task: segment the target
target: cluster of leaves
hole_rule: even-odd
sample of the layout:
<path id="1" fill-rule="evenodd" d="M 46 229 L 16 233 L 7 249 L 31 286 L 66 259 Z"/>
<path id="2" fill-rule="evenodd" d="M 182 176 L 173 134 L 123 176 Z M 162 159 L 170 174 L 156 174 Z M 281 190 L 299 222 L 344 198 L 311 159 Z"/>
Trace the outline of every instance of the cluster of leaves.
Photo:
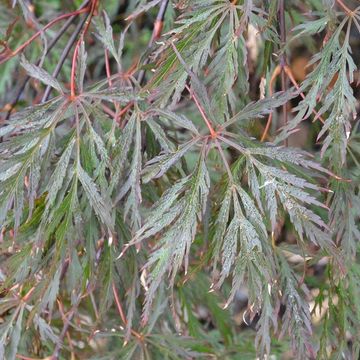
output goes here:
<path id="1" fill-rule="evenodd" d="M 0 217 L 1 234 L 0 358 L 10 359 L 30 357 L 116 359 L 254 358 L 289 353 L 291 358 L 358 358 L 360 323 L 360 269 L 356 262 L 358 254 L 360 203 L 360 139 L 356 122 L 357 101 L 353 89 L 356 66 L 352 54 L 352 32 L 360 33 L 360 8 L 351 10 L 341 1 L 285 1 L 226 0 L 132 1 L 120 7 L 118 2 L 92 0 L 77 4 L 80 10 L 64 8 L 56 0 L 50 9 L 47 2 L 20 0 L 0 6 L 10 18 L 0 18 L 3 52 L 0 56 L 0 90 L 4 96 L 0 134 Z M 283 78 L 282 89 L 274 94 L 271 87 L 279 65 L 283 77 L 289 70 L 285 60 L 294 43 L 310 44 L 318 33 L 323 35 L 309 64 L 311 70 L 300 86 L 289 87 Z M 319 155 L 313 143 L 308 146 L 314 154 L 287 146 L 288 139 L 313 113 L 325 123 L 312 125 L 323 144 Z M 258 140 L 262 117 L 289 118 L 275 136 L 265 143 Z M 79 22 L 73 33 L 66 29 L 42 31 L 43 26 L 62 17 Z M 14 71 L 29 77 L 17 93 L 4 94 L 16 77 Z M 243 330 L 234 321 L 239 298 L 245 297 Z M 31 39 L 18 22 L 31 23 L 38 36 Z M 46 44 L 55 38 L 63 38 L 51 53 Z M 260 60 L 251 58 L 250 46 L 257 48 Z M 291 24 L 293 32 L 286 44 L 284 32 Z M 303 8 L 318 10 L 308 19 Z M 288 107 L 294 102 L 298 103 L 289 117 Z M 319 276 L 311 276 L 311 271 L 321 268 Z M 153 32 L 147 22 L 155 17 Z M 158 38 L 163 22 L 166 34 Z M 24 54 L 15 58 L 19 46 Z M 283 26 L 277 27 L 277 16 Z M 255 44 L 249 43 L 255 33 Z"/>

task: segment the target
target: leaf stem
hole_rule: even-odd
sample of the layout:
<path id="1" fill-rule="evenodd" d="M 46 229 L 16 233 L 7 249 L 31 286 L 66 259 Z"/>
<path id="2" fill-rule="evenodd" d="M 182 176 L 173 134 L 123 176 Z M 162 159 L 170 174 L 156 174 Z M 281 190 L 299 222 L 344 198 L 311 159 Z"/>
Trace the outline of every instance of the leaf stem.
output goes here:
<path id="1" fill-rule="evenodd" d="M 226 170 L 229 177 L 230 182 L 233 184 L 234 184 L 234 181 L 232 173 L 229 165 L 223 150 L 220 143 L 219 143 L 218 139 L 215 139 L 215 144 L 219 151 L 220 155 L 222 159 Z"/>
<path id="2" fill-rule="evenodd" d="M 77 172 L 78 172 L 80 165 L 80 122 L 79 113 L 77 105 L 78 104 L 74 102 L 74 108 L 76 127 L 76 152 L 77 160 L 76 158 L 77 164 L 76 162 Z"/>
<path id="3" fill-rule="evenodd" d="M 285 48 L 286 42 L 286 34 L 285 11 L 285 7 L 284 0 L 280 0 L 279 4 L 280 36 L 282 48 L 282 53 L 280 58 L 281 76 L 281 88 L 283 92 L 287 91 L 287 82 L 285 70 L 286 62 Z M 283 103 L 285 104 L 282 106 L 283 112 L 283 120 L 285 127 L 288 123 L 288 116 L 287 103 Z M 288 138 L 286 138 L 285 141 L 285 146 L 288 146 Z"/>
<path id="4" fill-rule="evenodd" d="M 113 86 L 112 85 L 111 73 L 110 68 L 109 57 L 108 50 L 106 49 L 104 49 L 105 63 L 105 68 L 108 81 L 109 87 Z"/>
<path id="5" fill-rule="evenodd" d="M 210 120 L 207 117 L 204 110 L 201 105 L 195 94 L 191 88 L 187 85 L 185 85 L 185 87 L 188 91 L 190 95 L 193 99 L 202 117 L 210 132 L 210 134 L 212 138 L 216 138 L 217 137 L 217 133 L 214 129 L 212 125 Z"/>
<path id="6" fill-rule="evenodd" d="M 291 70 L 289 66 L 287 65 L 285 65 L 284 70 L 286 74 L 294 86 L 297 90 L 300 90 L 300 86 L 299 85 L 295 79 Z M 312 112 L 315 116 L 314 122 L 319 119 L 324 125 L 324 123 L 325 121 L 318 112 L 314 109 L 313 108 Z M 305 96 L 303 92 L 300 92 L 300 96 L 304 99 L 305 99 Z"/>
<path id="7" fill-rule="evenodd" d="M 70 85 L 70 99 L 73 100 L 76 98 L 75 81 L 76 66 L 78 53 L 79 48 L 80 44 L 80 41 L 78 41 L 75 47 L 75 48 L 72 60 L 71 76 Z"/>
<path id="8" fill-rule="evenodd" d="M 277 65 L 274 70 L 271 77 L 269 85 L 269 95 L 272 96 L 273 94 L 273 85 L 276 80 L 276 79 L 281 72 L 281 67 L 278 65 Z M 266 139 L 270 126 L 272 122 L 273 112 L 271 112 L 268 117 L 268 119 L 264 130 L 260 141 L 262 142 Z"/>
<path id="9" fill-rule="evenodd" d="M 75 80 L 76 68 L 78 53 L 81 42 L 83 39 L 89 28 L 91 21 L 92 17 L 93 17 L 96 10 L 98 4 L 98 0 L 92 0 L 89 15 L 86 19 L 85 26 L 84 30 L 79 39 L 76 45 L 73 56 L 72 63 L 71 75 L 70 86 L 70 99 L 73 100 L 76 98 Z"/>
<path id="10" fill-rule="evenodd" d="M 16 354 L 16 358 L 23 360 L 40 360 L 42 359 L 38 359 L 25 356 L 20 354 Z"/>
<path id="11" fill-rule="evenodd" d="M 106 73 L 108 81 L 109 87 L 112 87 L 111 71 L 110 66 L 109 58 L 109 54 L 107 49 L 104 49 L 105 61 L 105 65 Z M 107 109 L 111 111 L 107 113 L 113 117 L 114 125 L 121 119 L 121 115 L 119 115 L 120 111 L 120 107 L 118 103 L 114 101 L 115 112 L 114 113 L 111 109 Z"/>
<path id="12" fill-rule="evenodd" d="M 85 22 L 88 17 L 88 15 L 86 15 L 79 23 L 69 39 L 68 42 L 63 50 L 63 51 L 54 71 L 52 75 L 55 79 L 57 77 L 60 72 L 63 65 L 68 55 L 83 27 Z M 42 98 L 42 102 L 46 102 L 48 99 L 50 95 L 52 88 L 48 85 L 44 93 Z"/>

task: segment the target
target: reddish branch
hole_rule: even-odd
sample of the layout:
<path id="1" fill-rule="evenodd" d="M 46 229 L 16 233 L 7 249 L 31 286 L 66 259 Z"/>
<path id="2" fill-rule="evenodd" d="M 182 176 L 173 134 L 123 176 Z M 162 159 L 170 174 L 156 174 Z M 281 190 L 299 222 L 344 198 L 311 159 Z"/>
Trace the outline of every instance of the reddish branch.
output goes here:
<path id="1" fill-rule="evenodd" d="M 121 304 L 121 302 L 117 293 L 115 282 L 113 280 L 112 285 L 112 289 L 115 301 L 121 320 L 126 327 L 127 324 L 127 320 Z M 131 328 L 131 333 L 137 338 L 142 341 L 144 336 L 134 330 L 132 329 Z"/>
<path id="2" fill-rule="evenodd" d="M 351 9 L 344 4 L 343 0 L 336 0 L 336 1 L 343 10 L 350 16 L 352 16 L 353 12 Z"/>
<path id="3" fill-rule="evenodd" d="M 40 360 L 42 359 L 38 359 L 25 356 L 20 354 L 16 354 L 16 358 L 23 360 Z"/>
<path id="4" fill-rule="evenodd" d="M 281 68 L 278 64 L 274 70 L 271 77 L 269 85 L 269 93 L 271 97 L 273 94 L 273 89 L 276 78 L 278 77 L 281 72 Z M 290 80 L 291 82 L 297 90 L 300 90 L 300 87 L 295 78 L 289 66 L 285 65 L 284 67 L 284 71 L 287 76 Z M 261 138 L 261 142 L 263 142 L 267 137 L 270 126 L 272 122 L 273 115 L 272 111 L 268 117 L 268 119 L 264 130 Z M 314 121 L 318 120 L 319 119 L 323 124 L 325 121 L 319 113 L 314 109 L 313 108 L 312 112 L 315 116 Z M 305 94 L 302 92 L 300 92 L 300 96 L 304 99 L 305 99 Z"/>
<path id="5" fill-rule="evenodd" d="M 83 13 L 87 12 L 88 10 L 87 8 L 83 8 L 73 12 L 61 15 L 51 21 L 26 41 L 15 50 L 13 52 L 12 50 L 8 48 L 6 54 L 5 58 L 0 59 L 0 64 L 1 64 L 7 61 L 18 54 L 23 50 L 37 38 L 45 31 L 52 26 L 58 22 L 64 19 Z"/>
<path id="6" fill-rule="evenodd" d="M 70 26 L 74 21 L 78 15 L 74 15 L 67 19 L 67 20 L 54 37 L 51 41 L 45 52 L 45 56 L 50 53 L 50 52 L 59 40 L 65 33 Z M 12 112 L 19 100 L 30 78 L 28 74 L 20 86 L 16 95 L 12 103 L 8 104 L 8 111 L 5 118 L 7 121 L 10 117 Z M 42 101 L 46 101 L 47 98 L 50 93 L 51 88 L 52 87 L 48 86 L 43 96 Z M 90 0 L 85 0 L 78 10 L 80 10 L 86 7 L 89 1 Z M 39 66 L 41 61 L 41 57 L 36 63 L 37 66 Z M 57 69 L 55 69 L 53 75 L 56 79 L 57 74 L 55 74 Z"/>
<path id="7" fill-rule="evenodd" d="M 119 298 L 117 292 L 116 287 L 114 282 L 112 282 L 112 289 L 116 305 L 120 316 L 121 320 L 126 327 L 127 324 L 127 320 L 124 312 Z"/>

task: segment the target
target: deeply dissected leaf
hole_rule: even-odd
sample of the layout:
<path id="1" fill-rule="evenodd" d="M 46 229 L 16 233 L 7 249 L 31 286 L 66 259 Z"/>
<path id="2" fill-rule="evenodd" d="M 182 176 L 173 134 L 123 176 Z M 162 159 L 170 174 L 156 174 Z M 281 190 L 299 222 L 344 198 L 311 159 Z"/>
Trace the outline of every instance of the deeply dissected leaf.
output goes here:
<path id="1" fill-rule="evenodd" d="M 271 358 L 359 358 L 360 346 L 358 339 L 360 318 L 358 257 L 360 236 L 359 165 L 360 143 L 357 115 L 357 35 L 360 30 L 360 8 L 344 1 L 167 0 L 122 2 L 82 2 L 76 12 L 72 4 L 56 0 L 31 2 L 23 0 L 0 4 L 0 87 L 2 91 L 0 133 L 0 336 L 0 358 L 70 358 L 90 355 L 95 359 Z M 17 76 L 18 53 L 23 53 L 22 65 L 29 77 Z M 270 114 L 266 128 L 260 119 Z M 38 104 L 42 97 L 51 100 Z M 314 125 L 308 121 L 314 113 Z"/>
<path id="2" fill-rule="evenodd" d="M 77 170 L 78 172 L 79 179 L 84 189 L 85 193 L 88 198 L 90 203 L 96 214 L 107 227 L 111 231 L 113 228 L 113 222 L 108 204 L 107 205 L 105 201 L 102 197 L 96 185 L 88 174 L 84 170 L 80 165 Z"/>
<path id="3" fill-rule="evenodd" d="M 46 85 L 48 85 L 54 88 L 60 92 L 61 93 L 63 92 L 62 88 L 58 81 L 49 74 L 46 71 L 39 67 L 30 63 L 23 57 L 22 60 L 22 65 L 27 72 L 28 72 L 30 76 L 42 82 Z"/>
<path id="4" fill-rule="evenodd" d="M 119 65 L 120 63 L 120 54 L 115 45 L 113 35 L 113 30 L 110 23 L 110 20 L 106 12 L 103 13 L 104 19 L 104 23 L 101 18 L 97 18 L 95 23 L 97 31 L 96 37 L 101 41 L 107 50 L 109 50 L 112 55 Z"/>
<path id="5" fill-rule="evenodd" d="M 161 218 L 161 223 L 155 224 L 156 218 L 151 220 L 143 226 L 135 236 L 137 241 L 140 236 L 144 239 L 161 231 L 165 230 L 162 240 L 150 257 L 146 266 L 151 269 L 148 280 L 149 284 L 143 316 L 144 320 L 148 319 L 151 306 L 156 291 L 166 272 L 170 272 L 171 276 L 171 282 L 173 285 L 176 274 L 180 267 L 183 261 L 185 261 L 185 272 L 187 271 L 190 253 L 190 247 L 195 237 L 197 224 L 202 215 L 208 195 L 209 187 L 209 177 L 203 157 L 201 157 L 192 176 L 187 178 L 185 183 L 180 182 L 169 192 L 164 194 L 154 208 L 154 212 Z M 165 213 L 172 201 L 178 198 L 180 189 L 183 194 L 182 206 L 177 206 L 168 214 Z M 176 242 L 172 241 L 176 238 Z"/>

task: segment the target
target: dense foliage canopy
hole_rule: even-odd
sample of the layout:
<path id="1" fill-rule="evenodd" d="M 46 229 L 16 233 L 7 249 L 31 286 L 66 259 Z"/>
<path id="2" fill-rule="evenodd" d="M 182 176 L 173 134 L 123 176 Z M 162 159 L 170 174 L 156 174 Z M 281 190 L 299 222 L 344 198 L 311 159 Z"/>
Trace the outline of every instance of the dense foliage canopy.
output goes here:
<path id="1" fill-rule="evenodd" d="M 360 134 L 358 126 L 360 7 L 357 0 L 102 0 L 1 0 L 0 9 L 0 359 L 263 359 L 359 359 L 360 346 L 360 265 L 358 261 L 360 233 Z"/>

